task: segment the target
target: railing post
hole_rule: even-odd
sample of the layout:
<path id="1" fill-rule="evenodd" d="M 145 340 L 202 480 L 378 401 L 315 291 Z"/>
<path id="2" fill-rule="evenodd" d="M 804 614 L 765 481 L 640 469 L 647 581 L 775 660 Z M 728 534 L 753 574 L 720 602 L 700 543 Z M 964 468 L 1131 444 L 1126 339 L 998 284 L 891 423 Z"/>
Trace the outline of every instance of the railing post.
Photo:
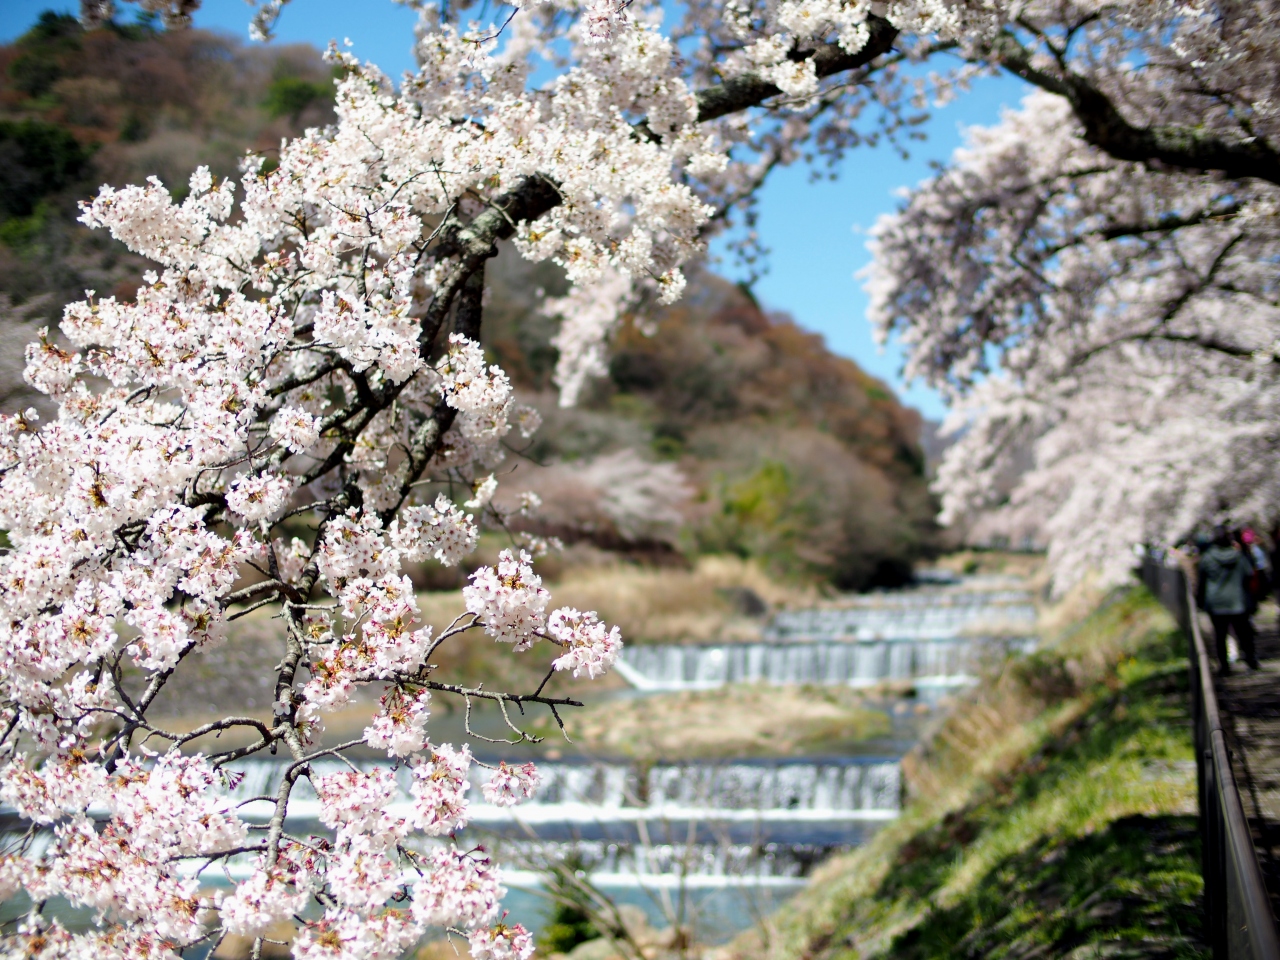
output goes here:
<path id="1" fill-rule="evenodd" d="M 1141 579 L 1175 618 L 1188 641 L 1192 728 L 1197 768 L 1204 887 L 1205 935 L 1215 960 L 1280 960 L 1280 943 L 1250 829 L 1231 768 L 1208 656 L 1201 632 L 1188 576 L 1182 568 L 1165 565 L 1147 553 L 1142 562 Z"/>

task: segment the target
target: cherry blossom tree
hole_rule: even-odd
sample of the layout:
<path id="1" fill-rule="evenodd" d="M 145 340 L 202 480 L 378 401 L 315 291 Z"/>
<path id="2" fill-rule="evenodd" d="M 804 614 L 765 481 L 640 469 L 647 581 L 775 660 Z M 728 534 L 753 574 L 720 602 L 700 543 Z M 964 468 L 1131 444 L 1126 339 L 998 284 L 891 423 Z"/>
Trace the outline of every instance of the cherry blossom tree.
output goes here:
<path id="1" fill-rule="evenodd" d="M 1280 488 L 1280 440 L 1274 428 L 1280 407 L 1280 307 L 1274 266 L 1280 256 L 1279 189 L 1262 176 L 1239 179 L 1117 160 L 1092 146 L 1066 99 L 1038 90 L 993 128 L 975 130 L 946 170 L 917 189 L 899 214 L 883 218 L 874 235 L 875 261 L 868 274 L 880 333 L 899 332 L 910 350 L 907 374 L 925 377 L 956 401 L 948 426 L 961 434 L 938 471 L 946 519 L 961 520 L 995 508 L 1005 532 L 1046 539 L 1060 589 L 1099 567 L 1110 581 L 1126 577 L 1132 543 L 1178 541 L 1200 524 L 1234 518 L 1274 522 Z M 1005 503 L 993 495 L 1012 460 L 1030 445 L 1035 460 Z"/>
<path id="2" fill-rule="evenodd" d="M 0 522 L 9 544 L 0 560 L 0 796 L 26 831 L 0 855 L 0 899 L 25 891 L 34 907 L 6 937 L 6 952 L 33 957 L 167 957 L 232 933 L 260 938 L 273 922 L 296 918 L 298 959 L 396 956 L 432 925 L 461 931 L 478 958 L 525 960 L 530 936 L 500 915 L 501 877 L 485 855 L 453 841 L 467 819 L 470 748 L 431 740 L 431 698 L 489 699 L 510 713 L 573 706 L 568 697 L 472 689 L 438 676 L 430 660 L 440 645 L 494 640 L 527 657 L 553 644 L 548 670 L 597 677 L 619 656 L 620 635 L 592 613 L 552 606 L 528 551 L 514 547 L 471 575 L 464 615 L 450 624 L 422 624 L 405 563 L 462 563 L 494 508 L 497 467 L 515 438 L 537 428 L 480 348 L 485 264 L 507 240 L 521 256 L 561 264 L 572 288 L 552 309 L 562 315 L 560 382 L 571 400 L 625 306 L 680 297 L 683 265 L 745 204 L 770 168 L 816 150 L 834 156 L 863 139 L 858 114 L 878 104 L 883 136 L 910 122 L 910 63 L 941 54 L 959 58 L 934 91 L 991 68 L 1016 70 L 1066 105 L 1024 159 L 1065 185 L 1033 218 L 1063 218 L 1063 247 L 1032 262 L 1055 288 L 1110 272 L 1127 241 L 1146 251 L 1123 258 L 1132 283 L 1071 316 L 1114 329 L 1175 388 L 1179 381 L 1139 326 L 1138 306 L 1164 295 L 1163 257 L 1194 286 L 1164 343 L 1214 375 L 1215 387 L 1175 401 L 1235 423 L 1265 402 L 1267 379 L 1233 374 L 1268 316 L 1270 290 L 1256 256 L 1269 257 L 1269 58 L 1253 73 L 1209 4 L 1011 7 L 932 0 L 691 3 L 668 35 L 657 6 L 596 0 L 520 6 L 493 26 L 464 22 L 477 8 L 421 4 L 417 71 L 399 84 L 337 50 L 336 124 L 283 144 L 276 166 L 249 156 L 238 184 L 196 170 L 180 203 L 162 182 L 101 190 L 82 217 L 156 264 L 131 302 L 90 293 L 27 350 L 26 380 L 58 409 L 46 424 L 32 411 L 0 420 Z M 187 733 L 158 728 L 150 711 L 166 684 L 248 613 L 273 607 L 287 632 L 270 718 L 228 715 Z M 1152 81 L 1166 99 L 1129 104 L 1123 65 L 1134 38 L 1174 35 L 1174 66 L 1143 46 L 1150 76 L 1185 68 L 1201 86 Z M 260 823 L 227 796 L 237 760 L 280 753 L 285 771 Z M 387 811 L 397 784 L 388 768 L 331 773 L 319 761 L 356 748 L 383 750 L 409 773 L 408 813 Z M 326 719 L 364 687 L 380 695 L 361 738 L 343 744 L 322 740 Z M 319 843 L 291 832 L 290 810 L 300 781 L 314 790 L 329 837 Z M 483 792 L 491 804 L 517 803 L 536 789 L 536 770 L 502 765 Z M 198 876 L 234 858 L 249 858 L 252 870 L 225 895 L 208 894 Z M 42 911 L 56 897 L 96 913 L 90 930 L 70 932 Z M 970 351 L 938 363 L 966 383 L 995 334 L 980 331 Z M 1258 316 L 1227 337 L 1206 318 L 1243 313 L 1235 299 L 1262 298 Z M 146 2 L 175 26 L 188 20 L 195 2 Z M 1163 127 L 1171 100 L 1191 102 L 1187 127 Z M 255 23 L 264 35 L 284 3 L 267 0 Z M 1092 371 L 1126 362 L 1105 342 Z M 1090 438 L 1076 429 L 1058 447 L 1085 450 Z M 1265 18 L 1246 42 L 1270 51 Z M 217 734 L 242 733 L 243 746 L 218 747 Z M 86 18 L 109 16 L 110 3 L 87 3 Z M 1224 220 L 1243 237 L 1230 245 L 1217 232 Z M 1010 406 L 1032 394 L 1012 379 Z M 919 327 L 941 322 L 922 308 Z"/>
<path id="3" fill-rule="evenodd" d="M 291 917 L 301 925 L 292 953 L 303 958 L 397 956 L 432 926 L 461 932 L 477 957 L 524 960 L 532 950 L 528 932 L 500 916 L 501 877 L 484 853 L 451 840 L 468 819 L 470 748 L 431 740 L 432 697 L 496 701 L 504 714 L 577 705 L 567 697 L 473 689 L 435 675 L 434 651 L 484 635 L 530 657 L 545 642 L 558 648 L 547 669 L 594 679 L 617 660 L 622 639 L 592 612 L 552 608 L 527 551 L 508 549 L 464 588 L 467 612 L 451 624 L 423 624 L 404 563 L 458 564 L 474 547 L 513 431 L 527 436 L 538 424 L 479 348 L 485 263 L 504 239 L 530 259 L 557 259 L 579 291 L 623 275 L 634 295 L 672 301 L 684 286 L 679 264 L 698 252 L 712 210 L 691 181 L 726 164 L 722 147 L 698 130 L 699 102 L 679 75 L 673 44 L 646 19 L 615 9 L 573 15 L 566 29 L 575 60 L 545 92 L 529 90 L 529 53 L 545 36 L 515 29 L 503 49 L 442 21 L 419 38 L 422 69 L 396 89 L 376 70 L 338 52 L 337 124 L 284 144 L 273 169 L 250 156 L 238 185 L 196 170 L 180 203 L 162 182 L 99 191 L 81 217 L 156 264 L 131 302 L 89 294 L 27 350 L 25 380 L 58 410 L 45 425 L 33 410 L 0 421 L 0 523 L 9 544 L 1 558 L 0 799 L 28 829 L 0 855 L 0 898 L 26 893 L 34 906 L 6 936 L 6 952 L 36 957 L 163 957 L 231 935 L 255 937 L 255 955 L 269 926 Z M 151 709 L 168 682 L 250 613 L 274 606 L 287 634 L 270 717 L 229 715 L 182 733 L 157 726 Z M 229 798 L 238 760 L 283 753 L 279 789 L 243 808 Z M 388 811 L 398 784 L 388 768 L 330 773 L 319 762 L 357 748 L 385 750 L 410 776 L 408 813 Z M 361 737 L 339 744 L 323 738 L 326 719 L 364 687 L 380 695 Z M 483 793 L 490 804 L 516 804 L 536 789 L 536 769 L 500 765 Z M 309 782 L 331 836 L 320 843 L 296 833 L 289 816 L 299 782 Z M 200 886 L 203 872 L 248 857 L 249 875 L 221 896 Z M 57 897 L 97 915 L 89 930 L 69 931 L 42 909 Z M 219 747 L 218 736 L 239 732 L 244 745 Z M 191 6 L 168 11 L 179 24 Z M 309 529 L 286 542 L 285 528 Z"/>

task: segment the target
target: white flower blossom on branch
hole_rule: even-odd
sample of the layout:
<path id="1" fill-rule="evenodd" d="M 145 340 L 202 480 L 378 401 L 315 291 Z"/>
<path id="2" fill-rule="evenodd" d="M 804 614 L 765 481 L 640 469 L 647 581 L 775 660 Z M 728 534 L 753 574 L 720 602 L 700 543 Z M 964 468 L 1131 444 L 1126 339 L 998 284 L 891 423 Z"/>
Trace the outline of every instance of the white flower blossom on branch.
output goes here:
<path id="1" fill-rule="evenodd" d="M 488 803 L 498 806 L 514 806 L 532 797 L 541 783 L 541 778 L 534 764 L 530 762 L 519 766 L 508 765 L 505 761 L 501 761 L 489 780 L 483 787 L 483 795 Z"/>
<path id="2" fill-rule="evenodd" d="M 552 663 L 557 671 L 571 670 L 575 678 L 584 673 L 591 679 L 604 674 L 616 661 L 621 652 L 622 642 L 618 627 L 607 628 L 593 612 L 584 613 L 572 608 L 559 608 L 551 613 L 547 626 L 548 633 L 567 650 Z"/>

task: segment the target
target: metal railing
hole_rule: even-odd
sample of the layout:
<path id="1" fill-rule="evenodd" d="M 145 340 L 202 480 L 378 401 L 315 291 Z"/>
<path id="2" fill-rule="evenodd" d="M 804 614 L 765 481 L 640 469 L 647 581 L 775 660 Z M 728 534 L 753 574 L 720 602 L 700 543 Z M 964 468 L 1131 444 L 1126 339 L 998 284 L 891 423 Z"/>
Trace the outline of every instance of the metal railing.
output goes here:
<path id="1" fill-rule="evenodd" d="M 1166 565 L 1149 556 L 1143 560 L 1141 575 L 1144 582 L 1176 619 L 1188 641 L 1191 678 L 1192 709 L 1198 780 L 1206 933 L 1215 960 L 1280 960 L 1280 942 L 1249 826 L 1234 777 L 1223 731 L 1211 668 L 1187 576 L 1182 568 Z"/>

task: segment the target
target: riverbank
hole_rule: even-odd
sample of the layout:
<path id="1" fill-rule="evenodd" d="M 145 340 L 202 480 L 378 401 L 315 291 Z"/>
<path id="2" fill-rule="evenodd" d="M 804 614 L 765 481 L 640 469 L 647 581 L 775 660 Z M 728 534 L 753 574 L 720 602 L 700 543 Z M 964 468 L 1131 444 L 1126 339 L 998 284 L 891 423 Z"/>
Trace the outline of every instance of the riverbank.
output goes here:
<path id="1" fill-rule="evenodd" d="M 893 736 L 895 724 L 891 718 L 894 706 L 929 708 L 923 704 L 912 704 L 892 695 L 892 690 L 865 692 L 837 686 L 770 686 L 763 684 L 740 684 L 703 691 L 690 691 L 613 700 L 594 704 L 566 718 L 566 730 L 573 741 L 589 754 L 657 760 L 838 755 L 865 751 Z M 554 731 L 550 722 L 543 717 L 534 730 L 549 737 Z"/>
<path id="2" fill-rule="evenodd" d="M 1205 955 L 1201 941 L 1199 853 L 1195 822 L 1195 778 L 1187 704 L 1185 646 L 1172 621 L 1143 588 L 1135 588 L 1099 601 L 1090 614 L 1052 636 L 1038 654 L 1010 662 L 996 680 L 971 694 L 903 764 L 910 801 L 900 816 L 865 847 L 828 862 L 800 895 L 724 952 L 738 960 L 851 960 L 977 957 L 1199 957 Z"/>

